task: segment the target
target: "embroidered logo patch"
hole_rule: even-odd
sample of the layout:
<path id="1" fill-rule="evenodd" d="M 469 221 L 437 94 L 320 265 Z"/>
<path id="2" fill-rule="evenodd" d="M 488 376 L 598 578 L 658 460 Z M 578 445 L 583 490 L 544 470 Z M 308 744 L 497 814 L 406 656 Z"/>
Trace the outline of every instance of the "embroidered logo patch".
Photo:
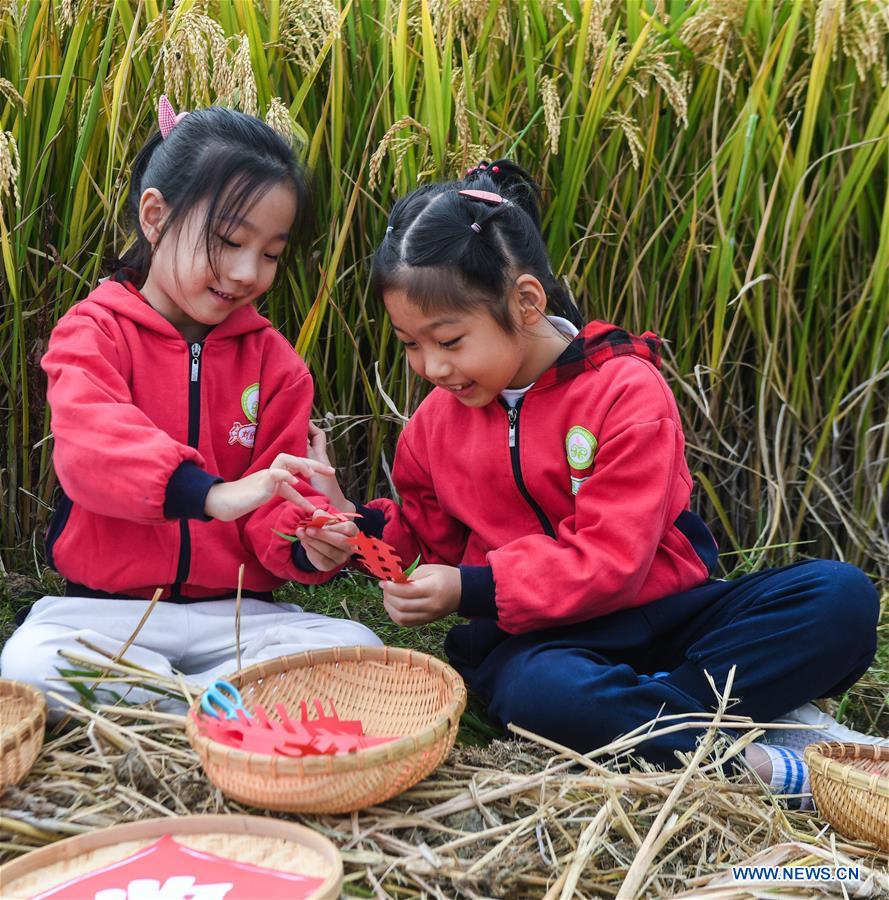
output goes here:
<path id="1" fill-rule="evenodd" d="M 259 404 L 259 383 L 255 383 L 250 385 L 242 391 L 241 402 L 242 410 L 249 421 L 256 424 L 257 420 Z"/>
<path id="2" fill-rule="evenodd" d="M 232 444 L 239 443 L 243 446 L 250 448 L 254 447 L 259 405 L 259 383 L 254 383 L 243 389 L 241 397 L 241 407 L 248 422 L 235 421 L 230 428 L 228 443 Z"/>
<path id="3" fill-rule="evenodd" d="M 573 494 L 577 494 L 583 483 L 589 478 L 591 473 L 587 471 L 592 467 L 598 443 L 596 437 L 587 429 L 579 425 L 575 425 L 568 431 L 565 442 L 567 459 L 571 473 L 571 486 Z"/>

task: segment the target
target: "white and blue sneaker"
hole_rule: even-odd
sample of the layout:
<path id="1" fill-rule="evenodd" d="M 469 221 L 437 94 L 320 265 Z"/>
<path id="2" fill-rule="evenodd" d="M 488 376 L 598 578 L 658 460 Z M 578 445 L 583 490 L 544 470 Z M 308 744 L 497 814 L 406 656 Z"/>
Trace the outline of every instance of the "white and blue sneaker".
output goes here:
<path id="1" fill-rule="evenodd" d="M 822 741 L 836 741 L 846 743 L 872 744 L 889 747 L 889 739 L 871 736 L 858 732 L 843 725 L 811 703 L 807 703 L 775 720 L 776 723 L 798 726 L 805 725 L 809 728 L 766 729 L 765 734 L 758 739 L 760 743 L 780 746 L 801 752 L 810 744 Z"/>

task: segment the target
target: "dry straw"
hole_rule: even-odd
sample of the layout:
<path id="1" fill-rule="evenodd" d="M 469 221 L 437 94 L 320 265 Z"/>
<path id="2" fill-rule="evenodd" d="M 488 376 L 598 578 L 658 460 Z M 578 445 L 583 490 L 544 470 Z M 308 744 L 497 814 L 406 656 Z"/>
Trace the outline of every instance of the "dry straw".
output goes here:
<path id="1" fill-rule="evenodd" d="M 879 897 L 889 893 L 888 856 L 831 830 L 819 815 L 790 811 L 755 785 L 725 775 L 725 759 L 740 748 L 715 737 L 711 751 L 674 772 L 660 772 L 629 757 L 652 729 L 684 727 L 661 719 L 593 754 L 581 755 L 525 732 L 522 740 L 494 741 L 489 747 L 456 747 L 440 768 L 405 793 L 378 806 L 347 816 L 290 816 L 335 841 L 346 867 L 344 893 L 385 897 L 609 897 L 617 894 L 646 845 L 653 849 L 636 890 L 639 897 L 754 897 L 757 893 L 729 885 L 731 864 L 859 865 L 861 883 L 848 886 L 850 896 Z M 29 778 L 0 799 L 0 852 L 6 859 L 73 834 L 85 834 L 109 825 L 161 815 L 257 812 L 222 796 L 204 777 L 196 754 L 186 742 L 183 717 L 156 712 L 104 707 L 92 712 L 69 702 L 75 726 L 61 735 L 51 735 Z M 726 714 L 723 721 L 748 740 L 757 733 L 750 721 Z M 144 678 L 142 685 L 169 689 L 174 680 Z"/>

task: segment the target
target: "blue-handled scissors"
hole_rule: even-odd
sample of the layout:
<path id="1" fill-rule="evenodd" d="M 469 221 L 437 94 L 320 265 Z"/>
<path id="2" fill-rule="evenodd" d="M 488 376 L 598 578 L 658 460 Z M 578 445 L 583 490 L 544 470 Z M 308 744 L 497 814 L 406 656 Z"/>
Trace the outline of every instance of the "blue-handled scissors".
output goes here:
<path id="1" fill-rule="evenodd" d="M 239 691 L 230 683 L 222 679 L 216 679 L 208 687 L 201 700 L 201 709 L 206 713 L 216 718 L 238 719 L 240 710 L 248 717 L 250 716 L 245 707 Z"/>

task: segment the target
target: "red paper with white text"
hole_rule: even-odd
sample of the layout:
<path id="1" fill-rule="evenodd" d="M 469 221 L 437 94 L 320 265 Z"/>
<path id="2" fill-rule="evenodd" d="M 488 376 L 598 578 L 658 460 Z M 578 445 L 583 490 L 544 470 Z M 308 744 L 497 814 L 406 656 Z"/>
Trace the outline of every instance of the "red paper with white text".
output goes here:
<path id="1" fill-rule="evenodd" d="M 35 896 L 31 900 L 54 898 L 58 900 L 258 900 L 295 900 L 312 896 L 323 882 L 322 878 L 285 872 L 235 861 L 181 845 L 166 834 L 153 844 L 124 859 L 72 879 Z"/>

